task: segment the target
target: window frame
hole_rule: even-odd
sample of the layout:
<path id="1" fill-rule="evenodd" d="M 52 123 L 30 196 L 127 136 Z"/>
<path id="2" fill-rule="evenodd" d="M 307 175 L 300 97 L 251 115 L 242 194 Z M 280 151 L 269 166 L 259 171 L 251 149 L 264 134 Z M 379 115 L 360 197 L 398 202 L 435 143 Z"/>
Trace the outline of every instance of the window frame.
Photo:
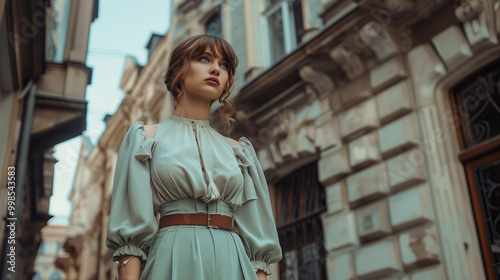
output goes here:
<path id="1" fill-rule="evenodd" d="M 267 1 L 264 1 L 266 6 L 261 14 L 262 17 L 264 37 L 265 59 L 266 67 L 270 67 L 291 52 L 297 47 L 297 40 L 295 30 L 296 29 L 295 22 L 292 11 L 292 2 L 296 0 L 281 0 L 269 6 L 268 5 Z M 273 57 L 270 33 L 271 35 L 269 20 L 270 16 L 274 14 L 277 10 L 281 10 L 283 34 L 284 36 L 284 42 L 285 52 L 279 57 Z M 301 10 L 303 10 L 303 4 L 302 0 L 299 0 L 301 4 Z"/>

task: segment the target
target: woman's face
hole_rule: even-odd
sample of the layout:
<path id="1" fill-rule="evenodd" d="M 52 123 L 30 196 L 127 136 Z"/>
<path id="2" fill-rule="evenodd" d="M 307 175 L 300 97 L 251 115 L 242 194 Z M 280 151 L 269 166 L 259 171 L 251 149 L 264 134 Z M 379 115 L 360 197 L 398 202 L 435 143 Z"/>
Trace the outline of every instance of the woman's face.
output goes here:
<path id="1" fill-rule="evenodd" d="M 223 92 L 224 88 L 228 81 L 228 63 L 224 62 L 221 58 L 216 58 L 214 53 L 213 55 L 208 47 L 203 54 L 198 57 L 193 57 L 190 62 L 190 66 L 186 77 L 181 83 L 182 92 L 192 97 L 196 96 L 200 98 L 206 99 L 209 101 L 219 98 Z"/>

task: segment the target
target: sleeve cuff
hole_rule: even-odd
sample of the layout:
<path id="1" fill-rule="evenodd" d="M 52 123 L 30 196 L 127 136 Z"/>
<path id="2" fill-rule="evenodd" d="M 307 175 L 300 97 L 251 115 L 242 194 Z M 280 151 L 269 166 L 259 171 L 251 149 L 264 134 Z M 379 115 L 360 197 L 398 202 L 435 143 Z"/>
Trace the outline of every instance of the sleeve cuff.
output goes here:
<path id="1" fill-rule="evenodd" d="M 143 250 L 136 246 L 132 245 L 126 245 L 121 247 L 116 250 L 115 251 L 113 255 L 113 261 L 118 261 L 120 256 L 125 255 L 132 255 L 136 256 L 140 258 L 142 263 L 145 263 L 147 260 L 147 256 L 144 252 Z"/>
<path id="2" fill-rule="evenodd" d="M 265 272 L 267 276 L 268 275 L 271 275 L 271 272 L 268 264 L 262 261 L 258 261 L 252 260 L 251 262 L 256 272 L 258 271 L 256 270 L 261 270 Z"/>

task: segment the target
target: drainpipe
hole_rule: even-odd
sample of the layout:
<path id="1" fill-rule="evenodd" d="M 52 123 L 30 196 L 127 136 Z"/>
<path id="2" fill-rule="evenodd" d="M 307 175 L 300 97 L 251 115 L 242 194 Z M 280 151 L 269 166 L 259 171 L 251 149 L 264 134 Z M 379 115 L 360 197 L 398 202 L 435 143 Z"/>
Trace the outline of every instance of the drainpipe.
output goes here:
<path id="1" fill-rule="evenodd" d="M 100 223 L 98 239 L 98 249 L 97 251 L 98 255 L 96 259 L 97 259 L 96 271 L 97 271 L 97 278 L 95 279 L 99 280 L 100 278 L 100 272 L 101 250 L 102 244 L 103 230 L 106 228 L 103 226 L 103 222 L 104 216 L 103 211 L 104 209 L 102 208 L 104 204 L 105 190 L 106 179 L 107 177 L 105 172 L 105 178 L 101 184 L 101 193 L 100 204 L 101 206 L 99 216 L 99 223 Z M 103 166 L 102 170 L 107 171 L 106 167 L 107 165 L 107 157 L 106 150 L 102 148 L 102 147 L 98 142 L 98 148 L 100 152 L 104 155 Z"/>
<path id="2" fill-rule="evenodd" d="M 20 224 L 18 219 L 23 206 L 22 204 L 24 193 L 25 181 L 27 165 L 31 136 L 31 131 L 33 119 L 35 103 L 35 98 L 37 86 L 30 80 L 19 96 L 19 100 L 23 99 L 26 95 L 26 101 L 25 99 L 21 134 L 19 139 L 15 173 L 15 208 L 14 217 L 7 215 L 6 219 L 13 218 L 10 220 L 6 220 L 6 224 L 14 223 L 15 225 L 14 235 L 16 239 L 15 248 L 16 265 L 15 270 L 17 272 L 12 272 L 7 269 L 11 266 L 7 262 L 8 260 L 7 255 L 10 251 L 10 247 L 15 244 L 8 244 L 8 237 L 11 232 L 10 228 L 4 228 L 5 232 L 2 250 L 2 264 L 1 279 L 9 280 L 10 279 L 16 279 L 16 275 L 21 261 L 19 258 L 19 251 L 21 248 L 17 240 Z"/>

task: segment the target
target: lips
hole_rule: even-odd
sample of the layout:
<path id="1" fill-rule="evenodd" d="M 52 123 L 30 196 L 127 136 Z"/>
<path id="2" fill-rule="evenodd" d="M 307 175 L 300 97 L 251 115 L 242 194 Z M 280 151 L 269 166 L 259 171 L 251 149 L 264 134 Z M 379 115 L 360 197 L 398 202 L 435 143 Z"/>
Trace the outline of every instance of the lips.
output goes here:
<path id="1" fill-rule="evenodd" d="M 204 81 L 208 81 L 216 83 L 218 85 L 220 85 L 220 83 L 218 79 L 213 77 L 209 78 L 208 78 Z"/>

